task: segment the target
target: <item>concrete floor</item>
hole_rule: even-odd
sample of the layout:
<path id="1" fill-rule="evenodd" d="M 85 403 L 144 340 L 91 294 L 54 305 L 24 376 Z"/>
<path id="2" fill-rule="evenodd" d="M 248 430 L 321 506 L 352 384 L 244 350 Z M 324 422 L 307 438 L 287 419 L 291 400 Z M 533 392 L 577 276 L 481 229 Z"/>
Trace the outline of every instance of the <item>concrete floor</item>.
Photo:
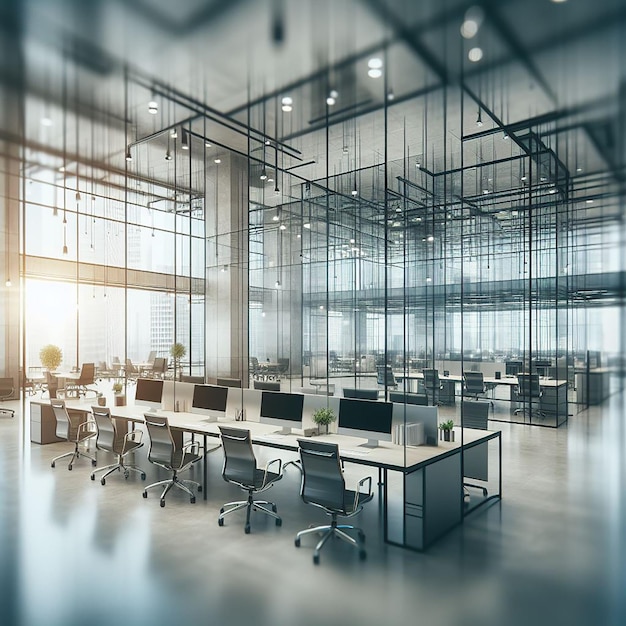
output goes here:
<path id="1" fill-rule="evenodd" d="M 422 554 L 382 544 L 376 499 L 363 511 L 359 521 L 367 536 L 368 559 L 363 563 L 349 546 L 335 541 L 324 548 L 320 566 L 313 566 L 311 540 L 297 550 L 292 543 L 296 531 L 325 519 L 322 512 L 303 504 L 298 497 L 299 474 L 293 467 L 267 495 L 277 503 L 284 524 L 279 528 L 259 514 L 254 514 L 251 535 L 244 535 L 242 516 L 231 515 L 222 529 L 217 526 L 218 507 L 242 493 L 221 479 L 221 450 L 210 456 L 208 500 L 191 505 L 182 492 L 171 492 L 162 510 L 155 492 L 143 500 L 140 477 L 111 476 L 105 487 L 89 480 L 90 463 L 81 459 L 70 473 L 64 463 L 51 470 L 50 459 L 67 450 L 69 444 L 31 445 L 20 417 L 0 419 L 0 622 L 3 626 L 168 625 L 185 623 L 273 625 L 431 624 L 482 626 L 563 624 L 570 626 L 622 626 L 626 621 L 626 453 L 625 397 L 616 394 L 602 407 L 579 413 L 559 430 L 493 422 L 491 427 L 503 430 L 503 501 L 469 516 L 464 523 Z M 145 449 L 136 457 L 152 481 L 161 476 L 145 459 Z M 362 477 L 364 468 L 347 467 L 348 481 Z M 111 461 L 100 453 L 100 464 Z"/>

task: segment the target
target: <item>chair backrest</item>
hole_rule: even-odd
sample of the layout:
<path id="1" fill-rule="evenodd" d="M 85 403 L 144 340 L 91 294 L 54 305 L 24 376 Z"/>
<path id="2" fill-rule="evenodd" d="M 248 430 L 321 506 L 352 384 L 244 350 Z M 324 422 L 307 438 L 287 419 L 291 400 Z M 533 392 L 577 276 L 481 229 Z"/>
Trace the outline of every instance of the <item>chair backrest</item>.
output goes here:
<path id="1" fill-rule="evenodd" d="M 95 382 L 95 363 L 82 363 L 81 370 L 79 378 L 76 382 L 78 384 L 91 384 Z"/>
<path id="2" fill-rule="evenodd" d="M 158 373 L 165 374 L 168 365 L 167 358 L 163 357 L 157 357 L 153 360 L 153 364 L 152 373 Z"/>
<path id="3" fill-rule="evenodd" d="M 98 448 L 114 452 L 118 451 L 114 449 L 117 431 L 115 423 L 111 418 L 110 410 L 108 407 L 92 406 L 92 411 L 97 427 L 97 435 L 96 444 Z"/>
<path id="4" fill-rule="evenodd" d="M 224 461 L 222 473 L 223 478 L 229 482 L 233 482 L 245 486 L 254 486 L 257 466 L 255 457 L 251 442 L 250 430 L 248 430 L 223 426 L 219 426 L 224 454 Z"/>
<path id="5" fill-rule="evenodd" d="M 345 511 L 345 483 L 341 467 L 338 446 L 336 444 L 299 439 L 299 452 L 303 470 L 301 486 L 301 498 L 307 503 L 315 504 L 333 511 Z"/>
<path id="6" fill-rule="evenodd" d="M 378 389 L 368 389 L 346 388 L 344 387 L 342 391 L 345 398 L 359 399 L 376 400 L 378 399 Z"/>
<path id="7" fill-rule="evenodd" d="M 128 359 L 125 359 L 125 367 L 126 375 L 128 375 L 133 374 L 138 372 L 137 368 L 134 366 L 131 360 L 131 359 L 126 358 Z"/>
<path id="8" fill-rule="evenodd" d="M 180 382 L 183 382 L 197 384 L 204 384 L 205 380 L 203 376 L 184 375 L 184 374 L 180 376 Z"/>
<path id="9" fill-rule="evenodd" d="M 394 403 L 398 403 L 415 405 L 428 406 L 428 396 L 424 394 L 411 393 L 407 393 L 400 391 L 390 391 L 389 394 L 389 401 Z"/>
<path id="10" fill-rule="evenodd" d="M 50 401 L 56 420 L 56 435 L 57 437 L 69 440 L 75 436 L 78 428 L 78 423 L 71 417 L 66 408 L 64 400 L 53 398 Z"/>
<path id="11" fill-rule="evenodd" d="M 8 398 L 12 396 L 14 391 L 13 377 L 2 377 L 0 380 L 0 398 Z"/>
<path id="12" fill-rule="evenodd" d="M 462 405 L 462 413 L 463 421 L 462 423 L 464 427 L 482 429 L 487 429 L 489 408 L 490 406 L 488 402 L 472 401 L 463 400 Z"/>
<path id="13" fill-rule="evenodd" d="M 150 440 L 150 446 L 148 454 L 148 458 L 151 462 L 160 464 L 170 467 L 172 464 L 172 460 L 175 450 L 175 444 L 171 432 L 167 418 L 164 416 L 147 413 L 144 416 L 145 422 Z"/>
<path id="14" fill-rule="evenodd" d="M 218 377 L 215 383 L 219 386 L 222 386 L 236 388 L 242 388 L 242 383 L 241 379 L 227 378 L 223 378 Z"/>
<path id="15" fill-rule="evenodd" d="M 440 384 L 439 375 L 437 369 L 430 369 L 426 368 L 422 370 L 424 380 L 424 387 L 432 389 L 439 388 Z"/>
<path id="16" fill-rule="evenodd" d="M 150 351 L 146 362 L 149 363 L 154 363 L 154 362 L 156 358 L 156 351 L 152 350 L 154 351 Z"/>
<path id="17" fill-rule="evenodd" d="M 537 398 L 541 396 L 540 379 L 539 374 L 523 374 L 521 373 L 517 375 L 519 390 L 519 395 L 526 397 L 533 397 Z"/>
<path id="18" fill-rule="evenodd" d="M 289 369 L 290 359 L 288 358 L 279 358 L 277 359 L 278 367 L 280 373 L 286 373 Z"/>
<path id="19" fill-rule="evenodd" d="M 249 362 L 249 367 L 253 370 L 257 370 L 259 366 L 259 362 L 257 357 L 250 357 Z"/>
<path id="20" fill-rule="evenodd" d="M 482 372 L 470 372 L 472 371 L 463 373 L 465 392 L 472 394 L 476 394 L 485 392 L 485 388 L 483 374 Z"/>
<path id="21" fill-rule="evenodd" d="M 377 384 L 382 385 L 395 386 L 396 382 L 391 366 L 387 365 L 388 366 L 377 366 Z"/>

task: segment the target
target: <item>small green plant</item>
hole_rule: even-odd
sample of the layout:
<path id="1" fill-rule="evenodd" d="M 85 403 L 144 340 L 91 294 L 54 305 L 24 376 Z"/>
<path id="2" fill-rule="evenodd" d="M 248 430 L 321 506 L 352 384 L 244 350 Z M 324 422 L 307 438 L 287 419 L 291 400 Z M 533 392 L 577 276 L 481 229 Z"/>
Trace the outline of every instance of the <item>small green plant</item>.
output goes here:
<path id="1" fill-rule="evenodd" d="M 439 425 L 439 429 L 443 431 L 450 431 L 454 428 L 454 424 L 453 420 L 449 420 L 444 422 L 443 422 Z"/>
<path id="2" fill-rule="evenodd" d="M 123 384 L 120 382 L 115 382 L 117 383 L 113 383 L 112 388 L 115 394 L 116 393 L 121 393 L 121 392 L 123 388 Z"/>
<path id="3" fill-rule="evenodd" d="M 172 345 L 170 349 L 170 354 L 173 359 L 178 366 L 181 360 L 186 354 L 186 347 L 182 344 L 177 342 Z"/>
<path id="4" fill-rule="evenodd" d="M 62 362 L 62 351 L 57 345 L 49 344 L 41 348 L 39 355 L 43 367 L 50 371 L 56 370 Z"/>
<path id="5" fill-rule="evenodd" d="M 336 420 L 336 416 L 333 410 L 329 408 L 320 408 L 315 411 L 312 416 L 314 422 L 319 426 L 327 426 Z"/>

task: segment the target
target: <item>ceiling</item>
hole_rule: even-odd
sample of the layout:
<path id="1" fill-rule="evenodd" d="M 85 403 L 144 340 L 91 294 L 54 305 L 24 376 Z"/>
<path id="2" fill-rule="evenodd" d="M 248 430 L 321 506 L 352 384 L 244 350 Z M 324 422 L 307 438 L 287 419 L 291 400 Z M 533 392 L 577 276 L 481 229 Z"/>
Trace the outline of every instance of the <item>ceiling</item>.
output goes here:
<path id="1" fill-rule="evenodd" d="M 121 177 L 126 171 L 126 146 L 133 145 L 133 163 L 127 166 L 130 175 L 202 191 L 204 165 L 230 149 L 266 161 L 268 173 L 276 166 L 293 174 L 280 177 L 280 196 L 269 181 L 254 184 L 253 200 L 269 207 L 299 196 L 302 179 L 325 182 L 343 174 L 341 193 L 349 194 L 353 170 L 395 163 L 389 186 L 396 190 L 398 174 L 415 182 L 426 172 L 435 180 L 450 177 L 438 199 L 447 204 L 462 196 L 498 211 L 503 209 L 491 194 L 515 192 L 529 185 L 559 186 L 559 200 L 574 199 L 580 218 L 600 212 L 603 218 L 620 215 L 618 196 L 626 174 L 620 134 L 624 127 L 623 85 L 626 72 L 626 5 L 620 0 L 505 0 L 477 2 L 454 0 L 176 0 L 13 0 L 4 4 L 6 46 L 16 42 L 23 53 L 23 67 L 7 54 L 1 62 L 6 85 L 23 87 L 25 98 L 25 141 L 32 159 L 55 167 L 82 168 L 84 176 L 95 165 Z M 180 151 L 180 139 L 168 139 L 170 127 L 183 123 L 192 131 L 191 154 Z M 358 190 L 365 200 L 380 201 L 381 184 Z M 375 56 L 383 62 L 381 77 L 368 77 L 368 61 Z M 465 39 L 459 30 L 468 18 L 479 26 L 475 37 Z M 293 99 L 292 112 L 280 110 L 284 95 Z M 469 60 L 470 49 L 480 48 L 483 56 L 477 63 Z M 15 138 L 15 124 L 4 123 L 4 135 Z M 153 99 L 160 105 L 157 115 L 148 113 L 148 102 Z M 331 91 L 336 91 L 334 105 L 325 104 Z M 170 162 L 163 159 L 168 148 L 175 156 Z"/>

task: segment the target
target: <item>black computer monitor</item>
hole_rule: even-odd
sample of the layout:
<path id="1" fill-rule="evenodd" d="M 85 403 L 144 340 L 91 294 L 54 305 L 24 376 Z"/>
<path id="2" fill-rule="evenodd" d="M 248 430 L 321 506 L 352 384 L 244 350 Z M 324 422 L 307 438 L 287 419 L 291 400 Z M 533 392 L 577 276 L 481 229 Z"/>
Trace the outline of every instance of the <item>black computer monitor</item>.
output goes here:
<path id="1" fill-rule="evenodd" d="M 158 410 L 161 406 L 163 391 L 163 379 L 150 379 L 138 378 L 137 380 L 135 396 L 135 404 L 151 407 L 152 410 Z"/>
<path id="2" fill-rule="evenodd" d="M 195 384 L 194 389 L 192 403 L 191 412 L 206 415 L 214 421 L 217 419 L 216 413 L 224 414 L 226 410 L 228 394 L 228 388 L 214 385 L 205 385 Z"/>
<path id="3" fill-rule="evenodd" d="M 290 434 L 292 428 L 302 428 L 302 414 L 304 398 L 304 394 L 294 394 L 282 392 L 263 391 L 261 399 L 260 420 L 262 422 L 282 427 L 281 434 Z"/>
<path id="4" fill-rule="evenodd" d="M 523 365 L 522 361 L 507 361 L 505 364 L 505 374 L 508 376 L 516 376 L 523 370 Z"/>
<path id="5" fill-rule="evenodd" d="M 343 394 L 344 398 L 360 399 L 365 400 L 378 400 L 378 389 L 367 389 L 347 388 L 343 388 Z"/>
<path id="6" fill-rule="evenodd" d="M 552 361 L 549 359 L 536 359 L 533 363 L 534 371 L 544 377 L 548 368 L 552 367 Z"/>
<path id="7" fill-rule="evenodd" d="M 370 447 L 377 447 L 379 441 L 391 441 L 393 408 L 393 404 L 389 402 L 380 402 L 368 400 L 341 398 L 339 410 L 338 433 L 359 437 L 363 437 L 368 440 L 366 444 L 361 444 Z"/>

